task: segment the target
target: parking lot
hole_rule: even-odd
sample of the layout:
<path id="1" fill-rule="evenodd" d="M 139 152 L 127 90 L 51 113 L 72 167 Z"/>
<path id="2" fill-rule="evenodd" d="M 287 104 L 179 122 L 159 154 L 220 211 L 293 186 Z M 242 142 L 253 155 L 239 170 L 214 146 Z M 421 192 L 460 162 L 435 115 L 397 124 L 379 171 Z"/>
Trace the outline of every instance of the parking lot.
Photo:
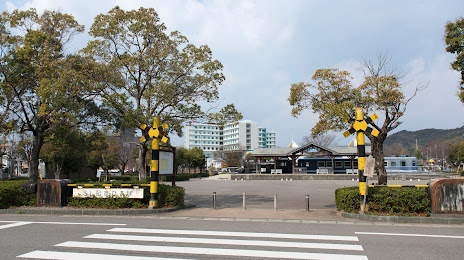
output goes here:
<path id="1" fill-rule="evenodd" d="M 216 192 L 217 208 L 241 208 L 243 200 L 243 193 L 246 193 L 246 204 L 248 209 L 273 209 L 274 205 L 274 194 L 277 194 L 278 209 L 305 209 L 305 194 L 309 194 L 310 206 L 313 209 L 335 209 L 335 189 L 342 187 L 359 186 L 356 180 L 321 180 L 299 181 L 270 181 L 266 180 L 252 181 L 239 181 L 211 180 L 207 178 L 200 179 L 192 179 L 188 181 L 177 182 L 176 185 L 184 187 L 186 192 L 185 203 L 194 205 L 201 208 L 212 208 L 213 202 L 213 192 Z M 389 184 L 398 185 L 423 185 L 428 183 L 430 179 L 426 180 L 400 181 L 389 181 Z M 369 181 L 372 185 L 375 181 Z"/>

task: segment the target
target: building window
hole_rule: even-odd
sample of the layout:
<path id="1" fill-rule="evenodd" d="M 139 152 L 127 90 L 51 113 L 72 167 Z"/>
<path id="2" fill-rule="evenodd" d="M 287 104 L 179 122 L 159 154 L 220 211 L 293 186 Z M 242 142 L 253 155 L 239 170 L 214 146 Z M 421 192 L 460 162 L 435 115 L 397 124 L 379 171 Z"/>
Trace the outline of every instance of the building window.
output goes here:
<path id="1" fill-rule="evenodd" d="M 327 161 L 326 163 L 326 167 L 332 167 L 332 162 L 331 161 Z"/>
<path id="2" fill-rule="evenodd" d="M 349 161 L 344 161 L 344 168 L 351 168 L 351 162 Z"/>
<path id="3" fill-rule="evenodd" d="M 340 161 L 336 161 L 335 163 L 335 167 L 338 168 L 342 168 L 342 162 Z"/>
<path id="4" fill-rule="evenodd" d="M 384 161 L 384 166 L 387 167 L 388 167 L 388 162 L 386 161 Z"/>
<path id="5" fill-rule="evenodd" d="M 401 161 L 401 166 L 406 166 L 406 162 L 405 161 Z"/>
<path id="6" fill-rule="evenodd" d="M 391 166 L 394 167 L 396 167 L 396 162 L 391 162 Z"/>
<path id="7" fill-rule="evenodd" d="M 325 167 L 325 162 L 323 161 L 318 161 L 317 166 L 318 168 L 323 167 Z"/>

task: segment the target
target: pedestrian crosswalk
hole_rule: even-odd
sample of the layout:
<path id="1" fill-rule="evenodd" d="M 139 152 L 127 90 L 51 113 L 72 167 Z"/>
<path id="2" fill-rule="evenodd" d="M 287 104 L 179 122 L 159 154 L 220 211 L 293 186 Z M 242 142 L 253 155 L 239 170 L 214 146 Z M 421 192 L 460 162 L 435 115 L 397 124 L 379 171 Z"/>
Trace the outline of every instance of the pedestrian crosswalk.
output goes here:
<path id="1" fill-rule="evenodd" d="M 200 259 L 227 258 L 231 259 L 262 258 L 270 259 L 274 258 L 283 259 L 338 259 L 363 260 L 368 259 L 363 253 L 363 248 L 356 236 L 322 235 L 270 233 L 216 231 L 194 230 L 154 229 L 127 228 L 111 228 L 107 232 L 92 234 L 84 237 L 78 241 L 68 241 L 54 245 L 55 250 L 49 251 L 38 250 L 17 256 L 21 258 L 44 259 L 84 259 L 88 260 L 99 259 L 126 259 L 130 260 L 161 259 L 185 259 L 189 258 Z"/>

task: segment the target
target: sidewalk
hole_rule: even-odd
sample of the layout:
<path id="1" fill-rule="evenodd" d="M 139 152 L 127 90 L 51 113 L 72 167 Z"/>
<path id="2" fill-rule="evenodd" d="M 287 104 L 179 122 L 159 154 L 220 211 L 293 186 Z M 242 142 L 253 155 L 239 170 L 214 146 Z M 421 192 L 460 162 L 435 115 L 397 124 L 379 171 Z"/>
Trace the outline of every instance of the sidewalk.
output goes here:
<path id="1" fill-rule="evenodd" d="M 283 210 L 263 209 L 250 209 L 244 210 L 240 208 L 231 208 L 217 209 L 215 210 L 211 208 L 196 208 L 194 207 L 176 211 L 158 214 L 161 216 L 178 217 L 211 218 L 230 219 L 236 219 L 255 220 L 260 219 L 272 221 L 283 220 L 289 221 L 290 220 L 302 220 L 344 222 L 355 222 L 360 220 L 342 217 L 340 213 L 333 209 L 311 209 L 308 213 L 304 210 L 297 210 L 287 209 Z"/>
<path id="2" fill-rule="evenodd" d="M 62 207 L 25 207 L 6 209 L 0 209 L 0 214 L 29 214 L 52 215 L 91 215 L 114 216 L 147 216 L 161 218 L 171 218 L 190 219 L 213 220 L 241 221 L 270 222 L 318 223 L 360 224 L 365 223 L 383 224 L 388 223 L 413 224 L 425 224 L 464 225 L 464 215 L 440 215 L 436 214 L 429 217 L 386 216 L 367 215 L 339 212 L 334 209 L 312 209 L 308 212 L 301 210 L 286 209 L 282 210 L 264 209 L 258 209 L 226 208 L 220 209 L 188 207 L 182 208 L 144 209 L 82 209 Z"/>

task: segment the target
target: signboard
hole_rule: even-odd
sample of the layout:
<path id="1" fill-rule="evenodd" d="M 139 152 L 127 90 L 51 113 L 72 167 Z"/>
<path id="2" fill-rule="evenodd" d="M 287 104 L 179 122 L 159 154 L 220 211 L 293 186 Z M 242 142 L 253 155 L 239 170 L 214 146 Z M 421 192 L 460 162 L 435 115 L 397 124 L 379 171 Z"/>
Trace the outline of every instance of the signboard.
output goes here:
<path id="1" fill-rule="evenodd" d="M 374 177 L 375 165 L 375 158 L 374 158 L 371 156 L 365 158 L 364 175 L 368 177 Z"/>
<path id="2" fill-rule="evenodd" d="M 175 152 L 159 150 L 159 174 L 162 175 L 173 175 L 174 173 L 174 153 Z"/>
<path id="3" fill-rule="evenodd" d="M 308 153 L 315 153 L 319 152 L 319 149 L 315 147 L 313 147 L 306 149 L 305 152 Z"/>
<path id="4" fill-rule="evenodd" d="M 99 198 L 116 197 L 120 197 L 133 198 L 142 199 L 144 191 L 142 188 L 109 188 L 111 189 L 105 188 L 78 188 L 73 188 L 73 197 L 78 198 L 94 197 Z"/>

